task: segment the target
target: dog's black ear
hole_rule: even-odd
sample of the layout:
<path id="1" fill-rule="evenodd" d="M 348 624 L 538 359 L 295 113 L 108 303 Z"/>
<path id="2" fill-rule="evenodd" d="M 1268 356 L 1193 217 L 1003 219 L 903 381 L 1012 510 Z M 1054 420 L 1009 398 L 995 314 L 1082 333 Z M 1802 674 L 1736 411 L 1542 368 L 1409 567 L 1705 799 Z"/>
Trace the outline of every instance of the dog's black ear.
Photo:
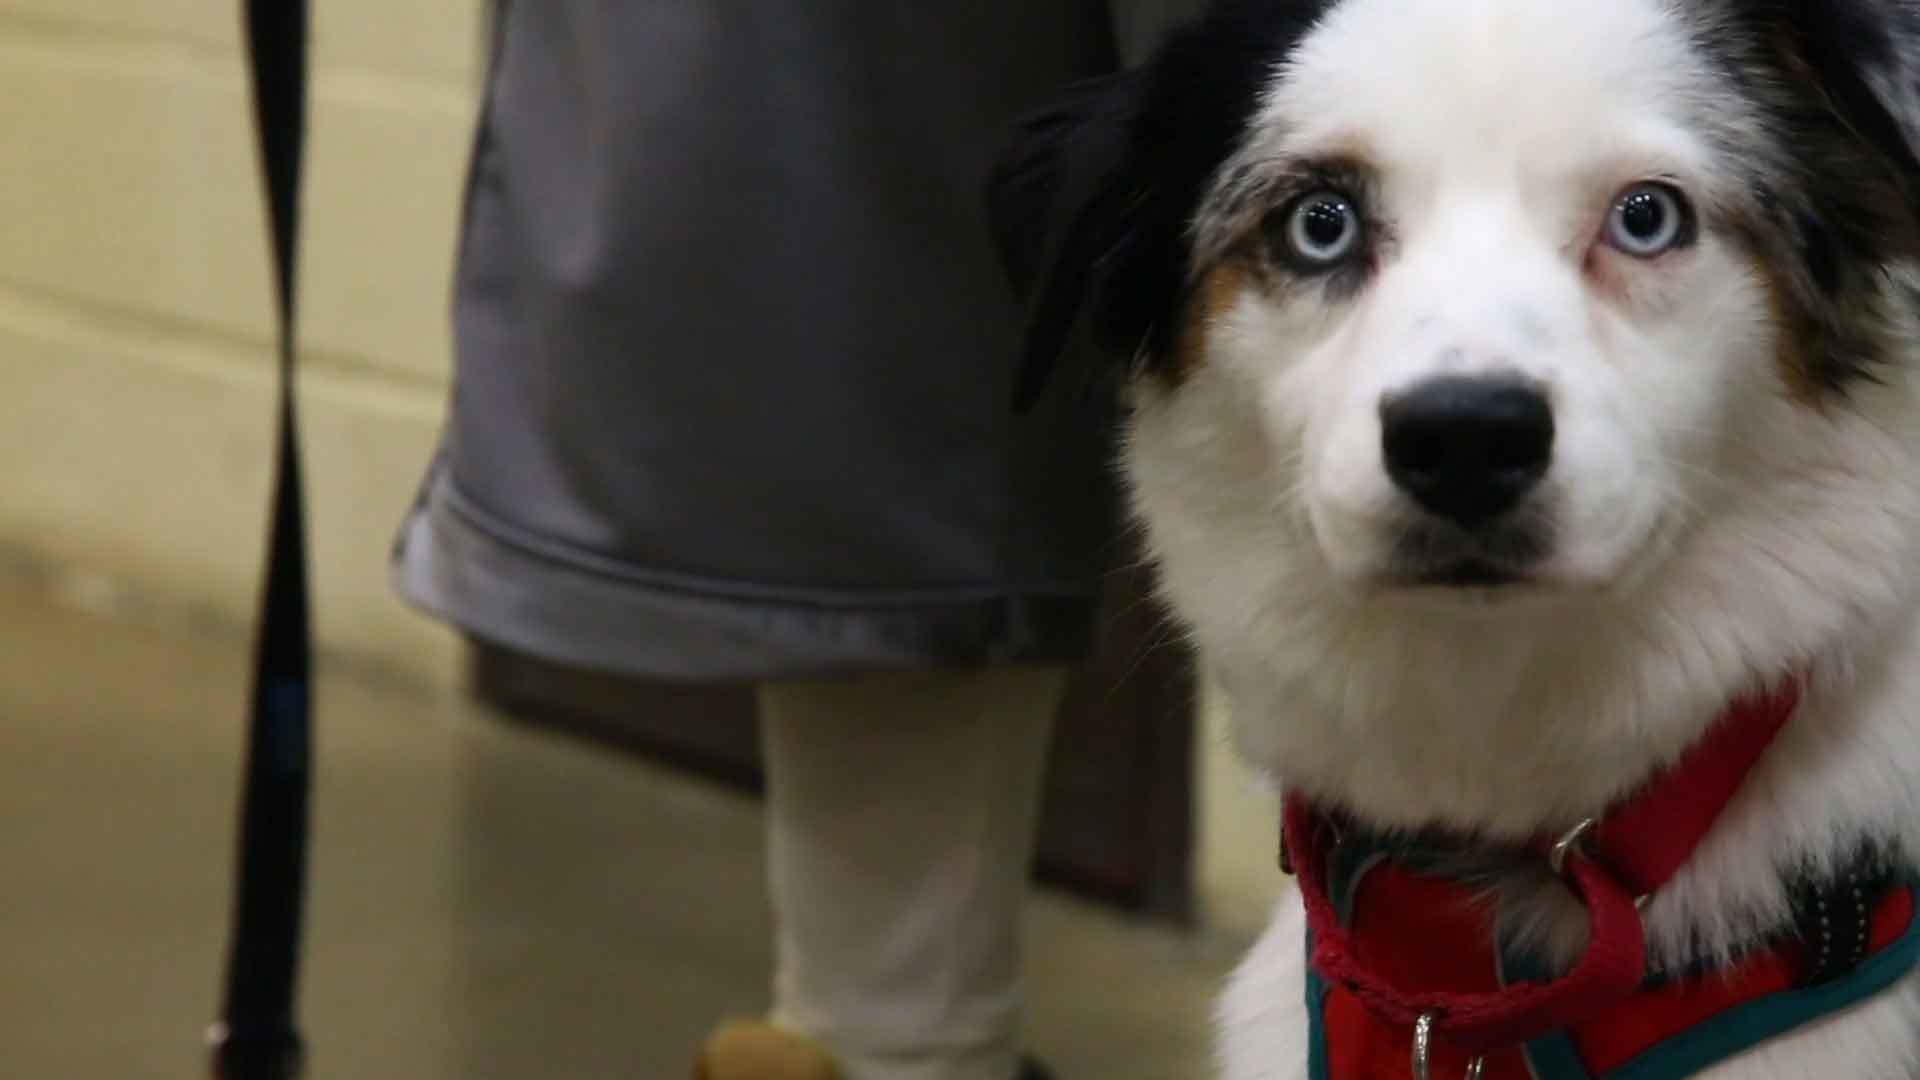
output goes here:
<path id="1" fill-rule="evenodd" d="M 1801 390 L 1816 396 L 1842 392 L 1855 381 L 1871 377 L 1888 360 L 1888 344 L 1869 331 L 1910 301 L 1889 286 L 1884 267 L 1920 256 L 1920 0 L 1701 0 L 1709 11 L 1736 15 L 1738 52 L 1728 54 L 1729 68 L 1759 105 L 1783 156 L 1752 162 L 1750 181 L 1768 223 L 1753 234 L 1777 273 L 1785 318 L 1795 340 L 1793 372 Z"/>
<path id="2" fill-rule="evenodd" d="M 1783 10 L 1804 63 L 1831 108 L 1854 133 L 1868 142 L 1902 177 L 1909 199 L 1920 195 L 1920 3 L 1915 0 L 1771 0 Z"/>
<path id="3" fill-rule="evenodd" d="M 989 204 L 1004 259 L 1027 304 L 1028 327 L 1018 392 L 1020 407 L 1030 406 L 1066 355 L 1114 366 L 1137 363 L 1148 369 L 1172 367 L 1171 344 L 1180 315 L 1188 268 L 1187 230 L 1208 177 L 1225 157 L 1251 104 L 1258 80 L 1250 49 L 1222 49 L 1217 43 L 1236 40 L 1217 6 L 1207 17 L 1173 30 L 1150 60 L 1138 69 L 1082 84 L 1056 104 L 1026 119 L 993 173 Z M 1075 333 L 1085 326 L 1092 349 L 1072 348 Z"/>
<path id="4" fill-rule="evenodd" d="M 1029 313 L 1025 346 L 1017 387 L 1018 405 L 1024 409 L 1038 398 L 1090 304 L 1099 298 L 1102 277 L 1127 230 L 1127 207 L 1142 178 L 1134 154 L 1134 128 L 1145 75 L 1132 71 L 1074 86 L 1062 100 L 1023 120 L 993 169 L 988 192 L 989 213 L 1003 262 Z"/>
<path id="5" fill-rule="evenodd" d="M 1334 0 L 1212 0 L 1200 16 L 1169 31 L 1149 60 L 1136 70 L 1080 86 L 1059 104 L 1029 119 L 994 173 L 989 202 L 1004 257 L 1027 296 L 1030 323 L 1019 396 L 1029 403 L 1043 387 L 1084 318 L 1098 351 L 1121 364 L 1139 362 L 1147 371 L 1176 371 L 1180 362 L 1174 353 L 1191 278 L 1190 228 L 1213 177 L 1241 141 L 1277 64 Z"/>

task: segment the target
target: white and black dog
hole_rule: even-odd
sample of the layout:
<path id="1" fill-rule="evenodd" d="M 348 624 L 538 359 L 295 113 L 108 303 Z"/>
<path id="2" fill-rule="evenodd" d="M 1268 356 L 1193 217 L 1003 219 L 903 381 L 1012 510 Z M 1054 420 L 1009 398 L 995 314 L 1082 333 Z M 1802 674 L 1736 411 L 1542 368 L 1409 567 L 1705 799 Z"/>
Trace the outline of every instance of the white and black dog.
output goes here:
<path id="1" fill-rule="evenodd" d="M 1920 1075 L 1920 989 L 1906 956 L 1859 993 L 1843 993 L 1856 966 L 1905 947 L 1880 941 L 1807 979 L 1809 940 L 1850 919 L 1861 938 L 1920 855 L 1920 33 L 1920 3 L 1898 0 L 1225 0 L 1167 41 L 1143 68 L 1082 89 L 1029 125 L 997 176 L 995 213 L 1011 261 L 1034 283 L 1032 362 L 1043 375 L 1081 323 L 1130 359 L 1124 471 L 1169 603 L 1228 697 L 1241 750 L 1338 837 L 1421 847 L 1486 908 L 1498 955 L 1531 954 L 1549 983 L 1589 946 L 1588 914 L 1539 847 L 1659 786 L 1738 703 L 1791 683 L 1797 706 L 1681 864 L 1641 900 L 1647 996 L 1784 969 L 1788 985 L 1719 992 L 1747 1024 L 1708 1035 L 1714 1008 L 1658 1036 L 1722 1048 L 1661 1059 L 1662 1044 L 1583 1032 L 1570 1065 L 1481 1043 L 1429 1068 L 1449 1080 L 1481 1053 L 1480 1075 L 1892 1079 Z M 1302 903 L 1290 897 L 1225 993 L 1220 1061 L 1227 1079 L 1411 1075 L 1405 1016 L 1347 1024 L 1345 1037 L 1397 1039 L 1387 1057 L 1326 1043 L 1325 973 L 1310 969 Z M 1425 1013 L 1417 1037 L 1444 1045 L 1449 1016 Z M 1686 1012 L 1666 999 L 1608 1008 Z M 1561 1027 L 1602 1023 L 1590 1008 Z"/>

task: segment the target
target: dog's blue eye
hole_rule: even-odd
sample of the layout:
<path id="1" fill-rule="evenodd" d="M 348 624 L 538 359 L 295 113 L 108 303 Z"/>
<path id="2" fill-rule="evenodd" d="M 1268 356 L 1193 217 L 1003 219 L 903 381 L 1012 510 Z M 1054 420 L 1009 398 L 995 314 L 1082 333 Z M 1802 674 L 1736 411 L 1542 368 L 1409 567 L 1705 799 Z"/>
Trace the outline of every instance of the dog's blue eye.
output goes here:
<path id="1" fill-rule="evenodd" d="M 1352 200 L 1335 192 L 1320 190 L 1294 201 L 1286 215 L 1283 239 L 1287 256 L 1304 270 L 1327 269 L 1346 261 L 1360 249 L 1365 230 Z"/>
<path id="2" fill-rule="evenodd" d="M 1607 229 L 1608 242 L 1623 253 L 1639 258 L 1652 258 L 1686 245 L 1691 239 L 1691 211 L 1682 194 L 1669 185 L 1658 183 L 1642 183 L 1629 188 L 1615 203 L 1610 214 Z"/>

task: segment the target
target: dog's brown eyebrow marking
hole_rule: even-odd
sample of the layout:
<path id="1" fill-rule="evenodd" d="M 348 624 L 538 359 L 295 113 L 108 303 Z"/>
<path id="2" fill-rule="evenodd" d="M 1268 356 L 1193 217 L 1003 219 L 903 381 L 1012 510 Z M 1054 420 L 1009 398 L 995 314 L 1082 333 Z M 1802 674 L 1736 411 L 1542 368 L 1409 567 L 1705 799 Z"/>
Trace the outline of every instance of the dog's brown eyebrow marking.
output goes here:
<path id="1" fill-rule="evenodd" d="M 1358 157 L 1339 155 L 1296 159 L 1288 164 L 1268 190 L 1272 208 L 1277 208 L 1297 197 L 1322 189 L 1337 190 L 1365 206 L 1373 201 L 1377 172 L 1369 163 Z"/>
<path id="2" fill-rule="evenodd" d="M 1375 161 L 1379 160 L 1375 140 L 1363 131 L 1349 129 L 1313 140 L 1311 145 L 1295 146 L 1287 156 L 1301 163 L 1371 170 Z"/>
<path id="3" fill-rule="evenodd" d="M 1261 230 L 1269 215 L 1280 211 L 1295 199 L 1319 189 L 1335 189 L 1353 200 L 1365 216 L 1376 203 L 1377 173 L 1364 157 L 1343 154 L 1304 156 L 1270 156 L 1236 162 L 1220 180 L 1196 224 L 1193 239 L 1195 264 L 1203 267 L 1235 257 L 1236 249 Z"/>
<path id="4" fill-rule="evenodd" d="M 1206 272 L 1194 286 L 1184 309 L 1185 321 L 1177 345 L 1173 368 L 1176 380 L 1196 370 L 1204 363 L 1212 329 L 1236 307 L 1248 287 L 1250 272 L 1242 257 L 1230 256 Z"/>
<path id="5" fill-rule="evenodd" d="M 1758 249 L 1751 246 L 1743 253 L 1764 287 L 1778 337 L 1775 346 L 1773 360 L 1793 402 L 1816 411 L 1823 410 L 1825 391 L 1812 369 L 1811 354 L 1817 347 L 1818 331 L 1812 318 L 1797 298 L 1794 287 L 1785 271 Z"/>

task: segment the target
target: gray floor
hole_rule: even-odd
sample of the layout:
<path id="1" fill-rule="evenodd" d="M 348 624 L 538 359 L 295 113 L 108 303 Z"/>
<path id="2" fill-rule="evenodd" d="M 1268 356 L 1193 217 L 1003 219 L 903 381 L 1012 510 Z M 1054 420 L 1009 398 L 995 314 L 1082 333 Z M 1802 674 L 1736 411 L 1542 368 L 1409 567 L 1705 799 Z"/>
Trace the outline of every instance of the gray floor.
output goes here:
<path id="1" fill-rule="evenodd" d="M 717 1018 L 760 1009 L 767 956 L 757 813 L 748 801 L 568 742 L 503 726 L 466 703 L 335 676 L 321 686 L 321 753 L 303 1015 L 313 1047 L 311 1076 L 357 1080 L 556 1077 L 684 1078 L 690 1047 Z M 0 950 L 0 1071 L 8 1076 L 111 1080 L 205 1076 L 197 1038 L 213 1011 L 223 935 L 245 651 L 232 642 L 155 633 L 49 606 L 16 591 L 0 590 Z M 1207 1004 L 1230 950 L 1206 939 L 1133 924 L 1057 897 L 1043 897 L 1031 919 L 1032 1041 L 1067 1080 L 1173 1080 L 1204 1075 Z"/>

